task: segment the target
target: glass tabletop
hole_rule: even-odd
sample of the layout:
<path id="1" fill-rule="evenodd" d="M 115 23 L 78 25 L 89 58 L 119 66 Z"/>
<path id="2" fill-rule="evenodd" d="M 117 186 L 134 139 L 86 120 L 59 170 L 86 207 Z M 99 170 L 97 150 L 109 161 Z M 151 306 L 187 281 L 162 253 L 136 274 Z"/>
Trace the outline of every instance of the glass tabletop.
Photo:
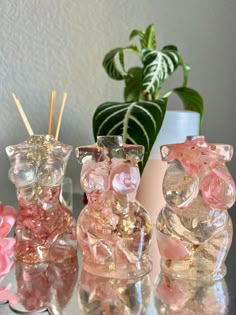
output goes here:
<path id="1" fill-rule="evenodd" d="M 60 314 L 67 315 L 79 314 L 104 315 L 119 315 L 134 314 L 153 315 L 157 314 L 164 315 L 236 315 L 236 279 L 234 267 L 236 263 L 235 250 L 235 242 L 233 241 L 226 263 L 228 270 L 226 277 L 220 281 L 209 284 L 203 282 L 175 279 L 168 275 L 161 272 L 159 266 L 159 255 L 154 235 L 150 253 L 153 264 L 152 272 L 139 279 L 123 280 L 104 278 L 92 275 L 84 270 L 80 251 L 78 249 L 78 256 L 63 263 L 45 263 L 30 265 L 16 262 L 12 270 L 0 283 L 0 301 L 4 295 L 6 299 L 0 303 L 0 315 L 27 314 L 47 314 L 56 315 Z M 74 212 L 76 219 L 79 213 Z M 234 213 L 232 208 L 230 214 Z"/>

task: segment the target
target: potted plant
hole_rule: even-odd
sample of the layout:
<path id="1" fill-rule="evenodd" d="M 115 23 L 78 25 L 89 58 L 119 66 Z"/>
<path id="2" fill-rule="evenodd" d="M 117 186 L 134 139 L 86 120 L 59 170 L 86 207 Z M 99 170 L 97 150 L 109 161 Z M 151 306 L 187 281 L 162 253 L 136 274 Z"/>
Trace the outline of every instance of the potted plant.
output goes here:
<path id="1" fill-rule="evenodd" d="M 188 86 L 188 80 L 190 68 L 185 62 L 177 47 L 172 45 L 164 46 L 161 50 L 157 50 L 155 29 L 151 23 L 144 32 L 139 30 L 133 30 L 129 36 L 130 40 L 138 39 L 139 45 L 132 44 L 126 47 L 113 49 L 105 55 L 103 62 L 103 67 L 111 79 L 124 81 L 124 102 L 107 102 L 98 106 L 93 117 L 93 130 L 95 139 L 100 135 L 122 135 L 124 143 L 137 144 L 142 144 L 145 148 L 145 152 L 143 162 L 140 166 L 141 180 L 137 194 L 137 199 L 148 211 L 154 225 L 159 211 L 164 206 L 165 202 L 162 192 L 162 182 L 167 167 L 166 163 L 161 161 L 160 152 L 159 148 L 161 144 L 174 143 L 184 141 L 187 135 L 196 135 L 201 131 L 203 120 L 203 100 L 200 94 L 195 90 Z M 183 82 L 177 87 L 164 93 L 164 86 L 169 77 L 174 74 L 177 69 L 181 70 L 183 74 Z M 167 105 L 172 94 L 176 94 L 181 100 L 183 104 L 184 111 L 167 111 Z M 131 53 L 137 58 L 138 66 L 127 68 L 126 63 L 125 56 Z"/>
<path id="2" fill-rule="evenodd" d="M 166 114 L 167 105 L 172 94 L 176 94 L 181 100 L 185 110 L 198 112 L 200 117 L 199 130 L 201 130 L 203 121 L 203 100 L 199 93 L 188 86 L 188 80 L 190 68 L 185 62 L 177 47 L 173 45 L 164 46 L 161 50 L 157 50 L 156 37 L 154 26 L 150 24 L 145 31 L 137 30 L 133 30 L 128 38 L 131 40 L 138 39 L 138 45 L 132 44 L 126 47 L 113 49 L 106 54 L 103 61 L 103 66 L 109 77 L 115 80 L 124 80 L 124 102 L 107 102 L 102 104 L 97 107 L 93 117 L 93 130 L 95 139 L 100 135 L 122 135 L 124 143 L 137 144 L 142 144 L 145 148 L 145 153 L 143 162 L 140 166 L 141 175 L 143 172 L 153 146 L 158 137 L 160 131 Z M 183 81 L 179 86 L 174 88 L 167 92 L 164 92 L 164 84 L 168 79 L 179 67 L 182 71 L 183 75 Z M 132 53 L 137 58 L 138 66 L 127 68 L 126 65 L 125 55 Z M 145 185 L 142 185 L 147 167 L 143 173 L 140 187 L 147 187 L 145 179 Z M 145 204 L 142 197 L 137 199 L 148 209 L 150 209 L 149 204 Z M 163 174 L 158 171 L 159 182 L 161 183 Z M 155 190 L 160 190 L 161 184 L 155 185 Z"/>

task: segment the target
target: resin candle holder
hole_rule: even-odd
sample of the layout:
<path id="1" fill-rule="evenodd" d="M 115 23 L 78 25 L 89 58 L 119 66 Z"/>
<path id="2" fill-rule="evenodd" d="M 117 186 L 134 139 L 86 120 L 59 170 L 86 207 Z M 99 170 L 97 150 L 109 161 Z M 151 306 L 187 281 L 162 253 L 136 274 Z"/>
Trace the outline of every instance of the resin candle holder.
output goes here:
<path id="1" fill-rule="evenodd" d="M 139 171 L 137 163 L 143 158 L 143 147 L 138 145 L 126 145 L 122 143 L 122 138 L 118 136 L 99 136 L 96 144 L 89 146 L 77 148 L 76 152 L 79 162 L 83 163 L 81 174 L 81 186 L 85 190 L 89 204 L 82 211 L 79 217 L 77 225 L 77 236 L 83 257 L 83 268 L 88 272 L 99 276 L 128 279 L 142 276 L 148 273 L 151 269 L 151 265 L 148 254 L 151 238 L 151 233 L 152 227 L 150 219 L 146 211 L 135 199 L 136 193 L 140 179 Z"/>
<path id="2" fill-rule="evenodd" d="M 33 135 L 28 140 L 16 145 L 8 146 L 6 151 L 11 163 L 11 167 L 9 171 L 9 178 L 16 187 L 17 196 L 19 207 L 16 223 L 15 235 L 16 239 L 15 251 L 17 260 L 28 263 L 36 263 L 48 261 L 61 261 L 75 256 L 77 252 L 76 230 L 75 229 L 76 224 L 71 211 L 61 204 L 59 199 L 66 166 L 72 147 L 59 142 L 49 135 Z"/>
<path id="3" fill-rule="evenodd" d="M 184 143 L 162 146 L 161 149 L 162 159 L 168 163 L 168 167 L 163 180 L 163 194 L 166 201 L 166 205 L 162 210 L 157 219 L 157 239 L 161 257 L 161 267 L 164 272 L 172 274 L 175 277 L 193 279 L 203 279 L 208 281 L 221 279 L 226 273 L 225 260 L 232 241 L 232 223 L 227 211 L 235 202 L 235 184 L 225 164 L 226 162 L 230 161 L 233 153 L 231 145 L 211 144 L 206 143 L 204 137 L 188 137 Z"/>

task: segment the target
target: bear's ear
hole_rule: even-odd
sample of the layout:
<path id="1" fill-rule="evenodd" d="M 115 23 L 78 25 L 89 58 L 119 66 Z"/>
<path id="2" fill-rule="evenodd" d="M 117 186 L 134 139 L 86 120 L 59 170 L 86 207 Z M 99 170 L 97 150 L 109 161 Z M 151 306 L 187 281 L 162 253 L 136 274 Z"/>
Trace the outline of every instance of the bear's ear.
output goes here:
<path id="1" fill-rule="evenodd" d="M 167 160 L 169 155 L 170 155 L 172 149 L 172 145 L 163 145 L 160 147 L 160 151 L 161 155 L 163 161 L 166 161 Z"/>
<path id="2" fill-rule="evenodd" d="M 233 146 L 225 144 L 215 144 L 217 145 L 211 145 L 212 148 L 213 146 L 214 151 L 215 151 L 222 157 L 224 161 L 228 162 L 232 159 L 233 153 Z M 215 149 L 214 147 L 215 146 Z"/>

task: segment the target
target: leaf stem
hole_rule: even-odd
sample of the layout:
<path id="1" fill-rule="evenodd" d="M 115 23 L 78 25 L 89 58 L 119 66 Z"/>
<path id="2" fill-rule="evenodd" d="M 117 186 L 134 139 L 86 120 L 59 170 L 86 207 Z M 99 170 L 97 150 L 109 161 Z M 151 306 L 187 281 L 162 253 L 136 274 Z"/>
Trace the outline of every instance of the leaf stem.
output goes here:
<path id="1" fill-rule="evenodd" d="M 182 57 L 180 57 L 180 59 L 179 63 L 183 70 L 183 74 L 184 78 L 183 83 L 183 87 L 187 87 L 188 85 L 188 79 L 189 71 L 191 70 L 190 66 L 185 63 Z"/>
<path id="2" fill-rule="evenodd" d="M 161 87 L 157 88 L 154 94 L 154 99 L 159 99 L 160 97 L 160 92 L 161 88 L 159 88 Z"/>
<path id="3" fill-rule="evenodd" d="M 188 72 L 186 71 L 184 71 L 184 76 L 183 87 L 187 87 L 188 83 Z"/>
<path id="4" fill-rule="evenodd" d="M 152 95 L 149 93 L 145 91 L 144 90 L 143 96 L 144 94 L 144 99 L 147 101 L 151 101 L 152 99 Z"/>

